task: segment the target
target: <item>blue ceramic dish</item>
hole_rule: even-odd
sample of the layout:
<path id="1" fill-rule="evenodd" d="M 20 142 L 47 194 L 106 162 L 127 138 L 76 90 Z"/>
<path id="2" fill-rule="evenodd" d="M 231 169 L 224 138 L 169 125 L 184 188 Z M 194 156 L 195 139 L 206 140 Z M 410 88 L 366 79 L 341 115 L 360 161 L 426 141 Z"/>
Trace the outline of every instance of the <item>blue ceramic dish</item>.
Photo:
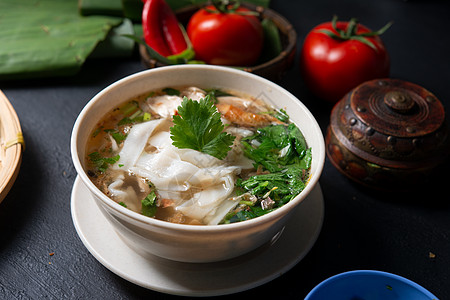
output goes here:
<path id="1" fill-rule="evenodd" d="M 329 278 L 319 284 L 306 296 L 305 300 L 397 300 L 438 300 L 438 298 L 424 288 L 410 280 L 397 275 L 385 272 L 369 270 L 359 270 L 342 273 Z"/>

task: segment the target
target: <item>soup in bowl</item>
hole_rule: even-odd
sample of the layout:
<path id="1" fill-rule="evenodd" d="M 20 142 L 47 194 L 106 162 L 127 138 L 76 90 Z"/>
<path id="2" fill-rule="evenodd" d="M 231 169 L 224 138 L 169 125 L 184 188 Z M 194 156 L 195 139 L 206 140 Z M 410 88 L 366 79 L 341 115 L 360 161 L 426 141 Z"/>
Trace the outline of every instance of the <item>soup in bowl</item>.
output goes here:
<path id="1" fill-rule="evenodd" d="M 183 65 L 155 69 L 135 74 L 118 81 L 97 94 L 82 110 L 73 128 L 71 147 L 73 161 L 79 177 L 92 194 L 100 209 L 126 243 L 134 250 L 173 260 L 188 262 L 210 262 L 228 259 L 247 253 L 270 241 L 283 227 L 293 211 L 316 185 L 321 174 L 325 157 L 323 137 L 317 122 L 304 105 L 291 94 L 274 83 L 252 74 L 230 68 L 201 65 Z"/>

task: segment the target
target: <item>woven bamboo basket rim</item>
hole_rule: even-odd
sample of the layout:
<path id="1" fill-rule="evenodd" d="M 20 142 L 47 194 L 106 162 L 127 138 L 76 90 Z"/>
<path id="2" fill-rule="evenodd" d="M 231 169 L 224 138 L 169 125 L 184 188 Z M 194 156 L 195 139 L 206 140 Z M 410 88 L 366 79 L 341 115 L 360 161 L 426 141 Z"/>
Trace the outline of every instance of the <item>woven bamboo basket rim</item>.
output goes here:
<path id="1" fill-rule="evenodd" d="M 250 3 L 242 2 L 241 5 L 260 14 L 261 19 L 269 18 L 277 27 L 281 37 L 282 47 L 282 51 L 278 56 L 266 61 L 253 66 L 242 67 L 242 70 L 262 76 L 270 80 L 278 80 L 282 78 L 285 73 L 292 65 L 295 58 L 297 39 L 297 34 L 292 24 L 283 16 L 271 9 Z M 200 5 L 191 5 L 176 11 L 176 15 L 181 23 L 186 23 L 189 19 L 191 15 L 201 7 L 208 4 L 204 4 Z M 139 45 L 139 52 L 144 65 L 149 68 L 165 66 L 166 65 L 150 57 L 144 45 Z"/>
<path id="2" fill-rule="evenodd" d="M 19 172 L 22 156 L 24 146 L 24 142 L 20 124 L 18 117 L 12 105 L 2 91 L 0 89 L 0 203 L 3 201 L 13 185 Z"/>

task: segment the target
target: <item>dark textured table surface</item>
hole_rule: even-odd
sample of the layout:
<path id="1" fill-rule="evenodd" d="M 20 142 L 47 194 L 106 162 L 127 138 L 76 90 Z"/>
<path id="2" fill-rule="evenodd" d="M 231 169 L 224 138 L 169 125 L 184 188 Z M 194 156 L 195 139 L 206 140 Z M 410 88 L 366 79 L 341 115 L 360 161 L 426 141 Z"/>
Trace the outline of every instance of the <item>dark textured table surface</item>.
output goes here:
<path id="1" fill-rule="evenodd" d="M 144 69 L 138 57 L 120 60 L 89 60 L 78 75 L 70 78 L 32 80 L 0 83 L 0 89 L 6 94 L 19 116 L 26 143 L 21 169 L 15 185 L 0 206 L 0 299 L 166 299 L 174 297 L 140 287 L 115 275 L 96 260 L 84 246 L 74 228 L 70 212 L 71 192 L 76 175 L 72 164 L 69 149 L 71 130 L 77 115 L 90 98 L 108 85 L 121 78 Z M 442 300 L 450 299 L 450 208 L 448 184 L 437 187 L 418 186 L 410 193 L 382 193 L 361 187 L 344 178 L 327 160 L 320 183 L 324 195 L 325 209 L 324 223 L 319 238 L 309 253 L 293 268 L 273 281 L 232 296 L 236 299 L 261 296 L 288 299 L 303 299 L 312 288 L 324 279 L 341 272 L 358 269 L 375 269 L 394 273 L 410 279 L 424 286 Z M 410 1 L 390 0 L 368 1 L 324 1 L 273 0 L 270 6 L 293 23 L 297 32 L 299 49 L 306 34 L 314 25 L 331 19 L 335 13 L 343 20 L 355 16 L 364 24 L 376 30 L 389 21 L 394 21 L 393 25 L 382 37 L 391 56 L 391 77 L 414 82 L 433 92 L 443 103 L 446 110 L 450 111 L 450 48 L 449 27 L 450 1 Z M 299 98 L 314 114 L 324 131 L 327 127 L 331 108 L 309 94 L 301 80 L 297 64 L 291 69 L 280 84 Z"/>

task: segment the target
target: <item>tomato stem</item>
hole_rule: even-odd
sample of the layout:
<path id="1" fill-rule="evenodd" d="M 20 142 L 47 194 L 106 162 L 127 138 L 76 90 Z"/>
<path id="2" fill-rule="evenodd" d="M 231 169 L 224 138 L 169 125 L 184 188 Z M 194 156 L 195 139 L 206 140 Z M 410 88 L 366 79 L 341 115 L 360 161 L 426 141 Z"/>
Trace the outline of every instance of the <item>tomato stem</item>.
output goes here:
<path id="1" fill-rule="evenodd" d="M 348 40 L 356 40 L 370 47 L 376 51 L 378 51 L 374 44 L 369 40 L 365 37 L 371 37 L 381 35 L 392 25 L 392 21 L 388 23 L 380 29 L 376 31 L 372 31 L 358 34 L 357 32 L 359 21 L 355 18 L 351 18 L 348 23 L 345 31 L 338 28 L 337 26 L 338 16 L 334 15 L 331 22 L 334 32 L 330 30 L 326 29 L 320 29 L 316 31 L 326 34 L 332 38 L 343 41 Z"/>
<path id="2" fill-rule="evenodd" d="M 252 11 L 237 11 L 241 4 L 239 0 L 214 0 L 211 2 L 215 9 L 215 10 L 204 8 L 207 12 L 212 13 L 221 14 L 219 13 L 230 14 L 246 15 L 259 16 L 258 12 Z"/>

